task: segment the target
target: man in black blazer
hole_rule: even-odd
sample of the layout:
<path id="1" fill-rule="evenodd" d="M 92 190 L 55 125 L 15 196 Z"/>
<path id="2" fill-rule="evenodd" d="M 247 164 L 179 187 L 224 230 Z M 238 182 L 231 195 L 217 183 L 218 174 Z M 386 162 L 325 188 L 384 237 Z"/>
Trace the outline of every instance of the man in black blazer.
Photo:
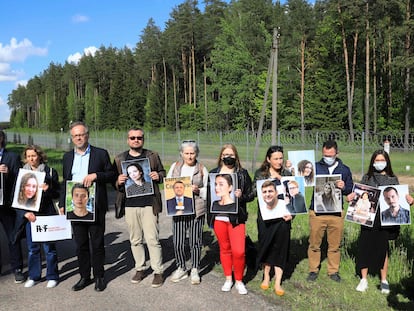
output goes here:
<path id="1" fill-rule="evenodd" d="M 15 276 L 15 283 L 21 283 L 25 281 L 25 277 L 22 272 L 23 264 L 20 235 L 16 235 L 16 228 L 23 224 L 23 219 L 16 219 L 15 209 L 11 208 L 12 200 L 12 195 L 14 191 L 15 184 L 21 164 L 20 156 L 6 149 L 6 136 L 4 131 L 0 130 L 0 172 L 3 176 L 3 182 L 2 186 L 3 196 L 3 202 L 0 206 L 0 221 L 2 224 L 8 239 L 9 255 L 11 268 Z M 1 271 L 1 252 L 0 254 L 0 273 Z"/>
<path id="2" fill-rule="evenodd" d="M 173 188 L 175 195 L 176 196 L 168 200 L 167 201 L 167 211 L 168 215 L 172 216 L 187 215 L 194 213 L 193 207 L 193 203 L 192 198 L 186 197 L 184 195 L 185 187 L 184 183 L 180 179 L 174 183 Z"/>
<path id="3" fill-rule="evenodd" d="M 105 215 L 108 208 L 108 202 L 106 184 L 114 182 L 116 176 L 111 164 L 109 155 L 106 150 L 92 146 L 88 143 L 89 135 L 88 127 L 82 122 L 73 122 L 70 127 L 70 133 L 74 146 L 74 150 L 65 153 L 63 157 L 63 170 L 64 188 L 60 200 L 60 206 L 62 210 L 65 205 L 66 185 L 66 181 L 71 180 L 81 182 L 85 187 L 89 187 L 94 183 L 96 184 L 95 215 L 95 222 L 82 222 L 72 221 L 73 232 L 76 244 L 76 250 L 78 259 L 79 271 L 81 278 L 71 289 L 77 291 L 81 290 L 87 286 L 92 282 L 90 275 L 92 267 L 95 281 L 95 291 L 103 291 L 106 286 L 104 279 L 104 269 L 105 253 L 104 244 L 105 222 Z"/>

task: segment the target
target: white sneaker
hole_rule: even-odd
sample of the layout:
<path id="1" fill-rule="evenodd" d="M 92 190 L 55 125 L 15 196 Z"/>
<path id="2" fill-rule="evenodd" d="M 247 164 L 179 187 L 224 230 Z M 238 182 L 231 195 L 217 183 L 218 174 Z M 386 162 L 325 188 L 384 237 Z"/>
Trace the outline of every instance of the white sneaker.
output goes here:
<path id="1" fill-rule="evenodd" d="M 180 267 L 174 272 L 171 278 L 171 282 L 175 282 L 175 283 L 188 277 L 188 272 Z"/>
<path id="2" fill-rule="evenodd" d="M 46 288 L 53 288 L 57 286 L 58 282 L 57 280 L 49 280 L 47 283 Z"/>
<path id="3" fill-rule="evenodd" d="M 191 278 L 191 284 L 194 285 L 200 284 L 200 276 L 199 276 L 197 268 L 193 268 L 192 267 L 190 276 Z"/>
<path id="4" fill-rule="evenodd" d="M 25 288 L 29 288 L 34 286 L 37 282 L 33 280 L 29 279 L 25 282 L 24 286 Z"/>
<path id="5" fill-rule="evenodd" d="M 362 277 L 357 287 L 356 288 L 357 291 L 361 292 L 365 292 L 367 289 L 368 288 L 368 284 L 367 279 L 363 278 Z"/>
<path id="6" fill-rule="evenodd" d="M 229 292 L 231 290 L 233 283 L 231 280 L 226 280 L 224 284 L 221 289 L 224 292 Z"/>
<path id="7" fill-rule="evenodd" d="M 243 282 L 240 281 L 235 283 L 235 287 L 240 295 L 244 295 L 248 293 L 248 292 Z"/>

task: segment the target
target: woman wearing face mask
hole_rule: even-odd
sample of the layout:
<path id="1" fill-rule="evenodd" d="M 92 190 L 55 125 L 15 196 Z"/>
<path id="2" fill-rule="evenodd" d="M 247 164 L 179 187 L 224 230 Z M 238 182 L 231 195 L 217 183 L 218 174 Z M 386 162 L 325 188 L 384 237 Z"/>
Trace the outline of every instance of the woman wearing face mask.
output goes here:
<path id="1" fill-rule="evenodd" d="M 247 208 L 246 203 L 253 200 L 252 185 L 251 179 L 246 169 L 242 168 L 236 147 L 231 144 L 227 144 L 222 147 L 218 161 L 218 166 L 209 173 L 222 174 L 237 174 L 237 187 L 234 192 L 238 205 L 238 214 L 229 214 L 223 213 L 215 214 L 209 213 L 209 223 L 214 229 L 218 242 L 220 250 L 220 259 L 226 280 L 221 290 L 225 292 L 230 291 L 233 285 L 232 276 L 234 272 L 235 286 L 239 294 L 247 294 L 247 290 L 242 282 L 245 266 L 245 223 L 247 220 Z M 211 195 L 208 200 L 211 201 Z"/>
<path id="2" fill-rule="evenodd" d="M 357 291 L 363 292 L 367 290 L 368 286 L 367 274 L 369 270 L 374 273 L 380 272 L 381 284 L 381 292 L 385 294 L 389 294 L 389 285 L 387 281 L 388 260 L 389 246 L 389 239 L 396 239 L 395 228 L 399 230 L 399 226 L 395 227 L 382 227 L 380 221 L 380 215 L 379 208 L 377 208 L 373 227 L 369 227 L 361 225 L 361 229 L 359 239 L 359 252 L 357 260 L 357 271 L 360 271 L 361 277 L 360 282 L 356 288 Z M 388 153 L 383 150 L 377 150 L 372 155 L 367 173 L 362 178 L 361 183 L 375 187 L 387 185 L 399 185 L 398 177 L 394 175 Z M 406 197 L 407 202 L 411 205 L 414 200 L 408 193 Z M 394 228 L 394 237 L 391 236 Z"/>

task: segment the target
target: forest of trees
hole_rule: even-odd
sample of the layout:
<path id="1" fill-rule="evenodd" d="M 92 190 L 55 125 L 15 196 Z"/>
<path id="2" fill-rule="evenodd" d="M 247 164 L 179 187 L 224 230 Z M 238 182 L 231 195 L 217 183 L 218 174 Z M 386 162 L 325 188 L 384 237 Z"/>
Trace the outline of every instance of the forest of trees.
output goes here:
<path id="1" fill-rule="evenodd" d="M 220 0 L 205 0 L 202 12 L 197 0 L 187 0 L 173 9 L 163 31 L 150 18 L 134 49 L 101 46 L 94 56 L 84 55 L 78 64 L 67 63 L 63 64 L 51 63 L 41 74 L 30 79 L 26 86 L 20 86 L 9 95 L 8 104 L 12 111 L 11 126 L 57 131 L 68 126 L 71 120 L 84 120 L 94 129 L 124 129 L 137 124 L 149 130 L 244 130 L 257 131 L 263 104 L 274 30 L 278 30 L 277 126 L 279 130 L 299 131 L 343 129 L 371 133 L 389 130 L 403 130 L 408 134 L 413 116 L 413 83 L 410 72 L 414 65 L 412 40 L 414 35 L 414 25 L 412 16 L 413 0 L 317 0 L 312 4 L 304 0 L 289 0 L 285 2 L 266 0 L 233 0 L 228 3 Z M 264 129 L 270 129 L 272 120 L 272 89 L 270 88 L 264 125 Z"/>

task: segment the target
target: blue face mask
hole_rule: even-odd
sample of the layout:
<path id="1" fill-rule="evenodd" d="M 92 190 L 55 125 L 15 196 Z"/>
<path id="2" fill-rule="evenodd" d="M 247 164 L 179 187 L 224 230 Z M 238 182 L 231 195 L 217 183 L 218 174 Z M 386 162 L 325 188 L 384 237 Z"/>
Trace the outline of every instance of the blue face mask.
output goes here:
<path id="1" fill-rule="evenodd" d="M 332 166 L 336 161 L 336 157 L 325 157 L 324 155 L 323 160 L 328 166 Z"/>

